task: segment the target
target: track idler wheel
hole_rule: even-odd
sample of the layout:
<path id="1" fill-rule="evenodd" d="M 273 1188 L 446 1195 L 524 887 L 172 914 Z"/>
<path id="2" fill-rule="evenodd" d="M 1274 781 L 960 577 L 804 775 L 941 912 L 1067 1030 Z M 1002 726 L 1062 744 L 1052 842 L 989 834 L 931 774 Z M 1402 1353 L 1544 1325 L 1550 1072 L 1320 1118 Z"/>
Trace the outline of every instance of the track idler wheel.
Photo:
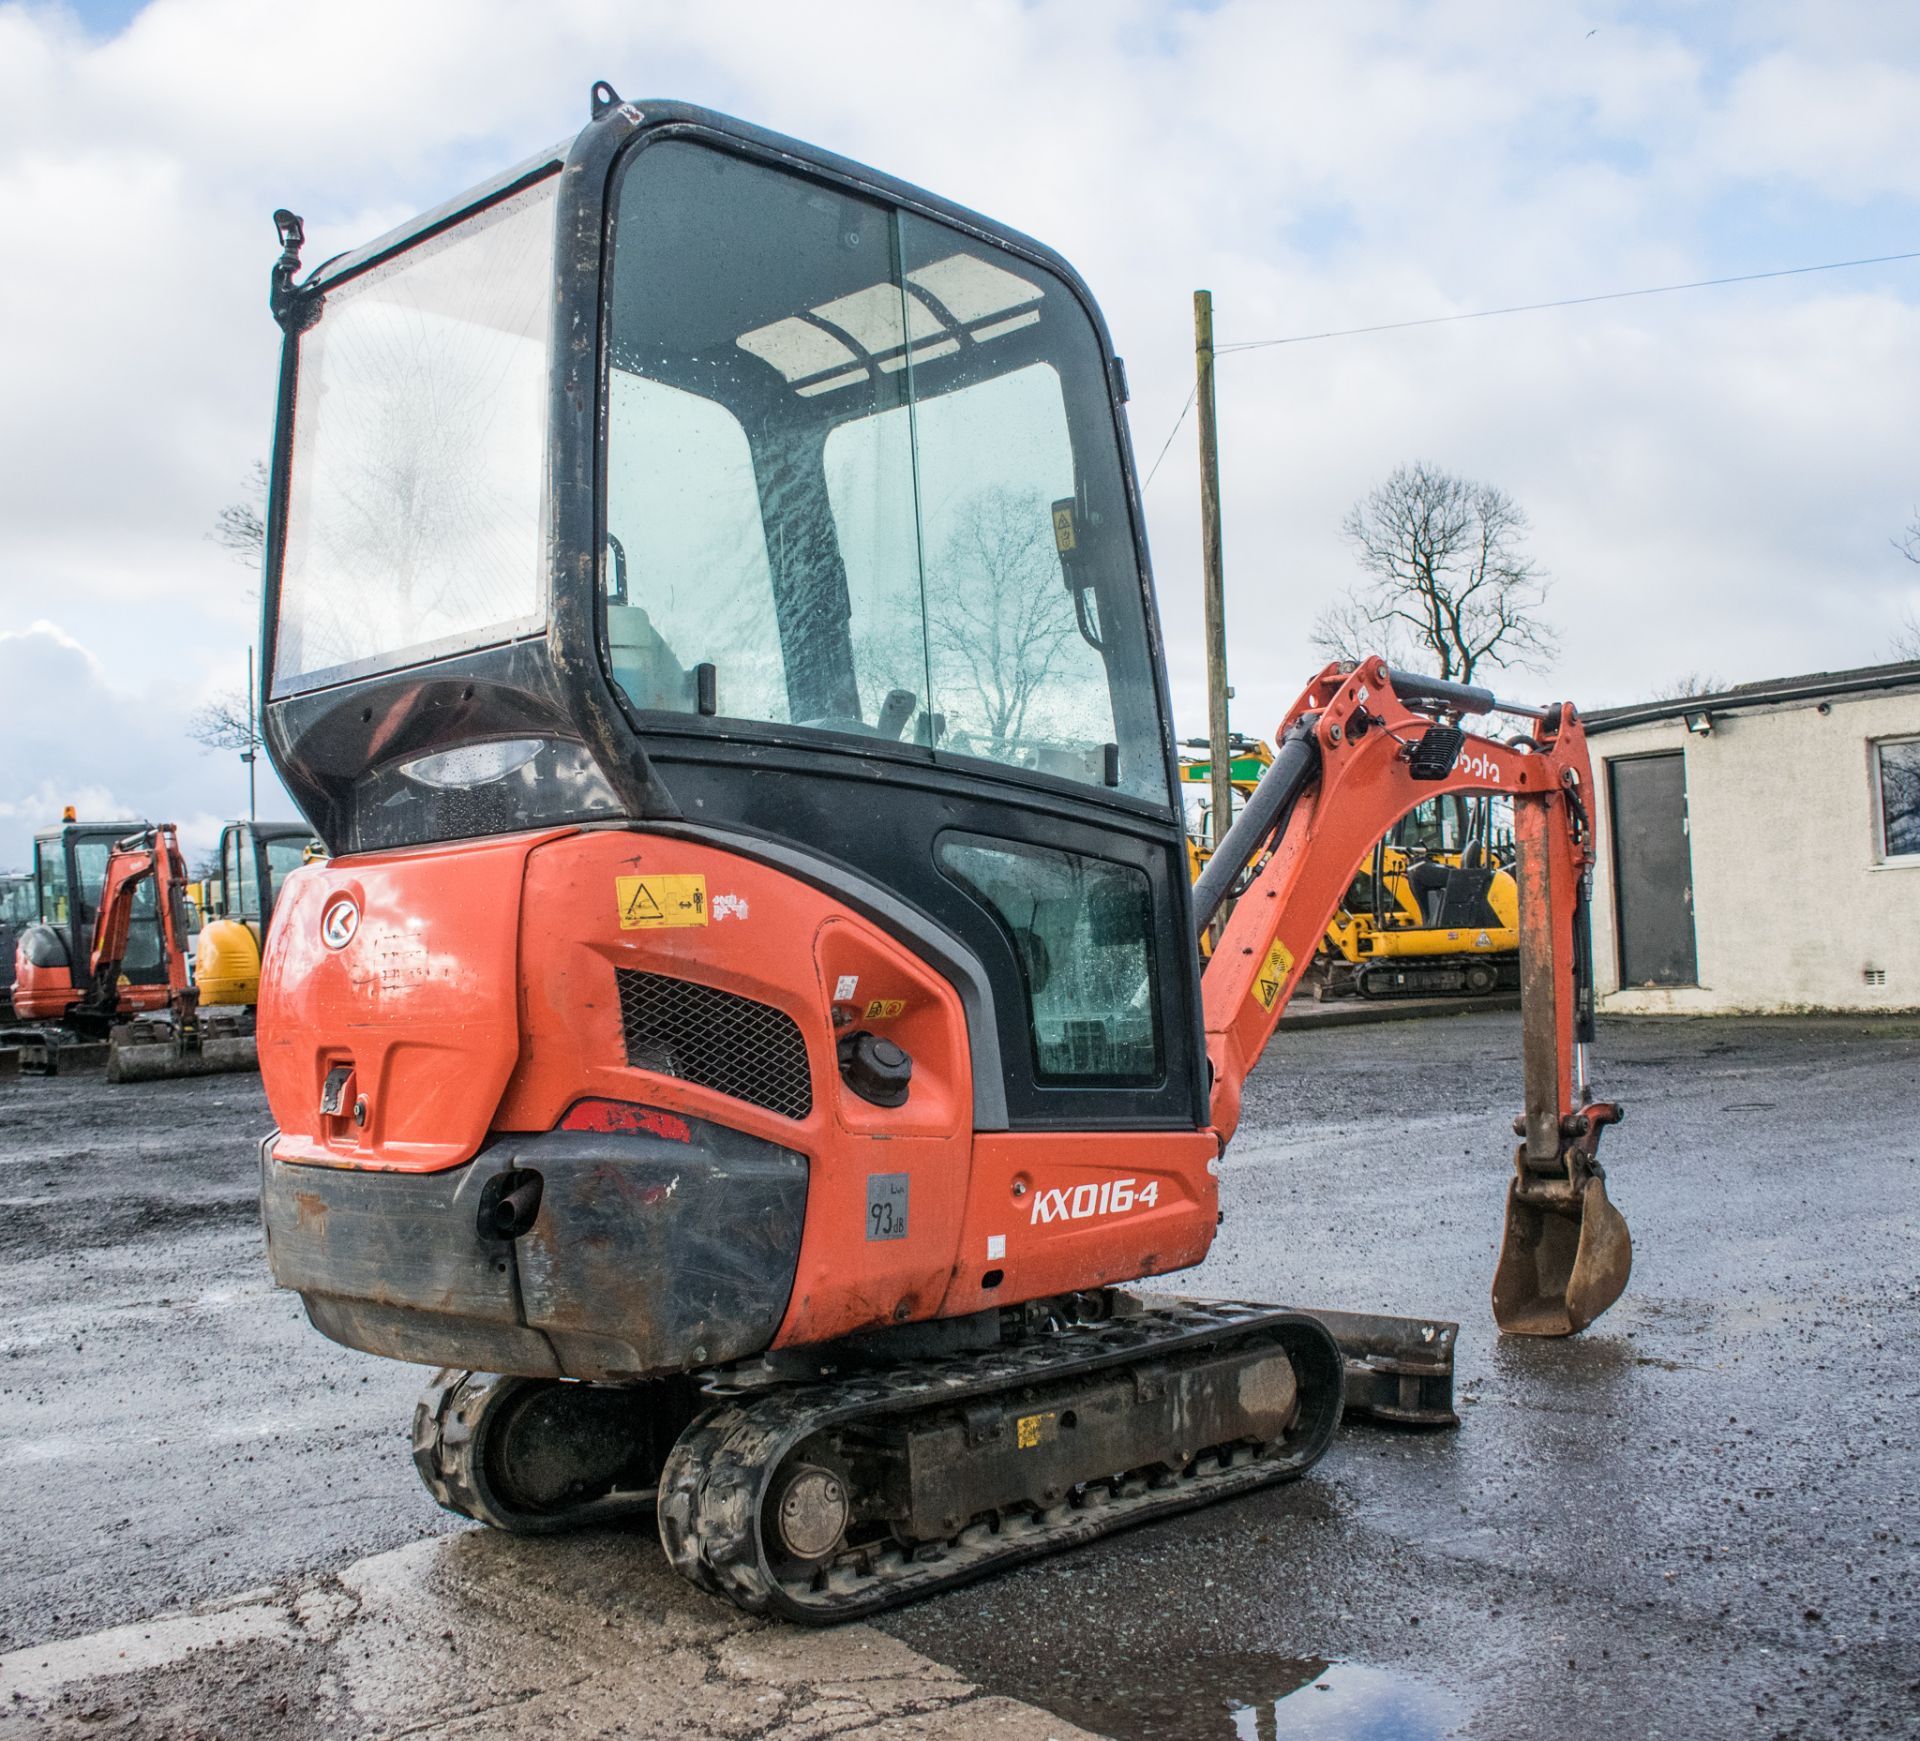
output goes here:
<path id="1" fill-rule="evenodd" d="M 653 1508 L 658 1469 L 645 1389 L 449 1370 L 438 1371 L 415 1408 L 412 1433 L 414 1463 L 426 1488 L 443 1508 L 511 1534 L 546 1534 L 592 1525 Z"/>
<path id="2" fill-rule="evenodd" d="M 821 1464 L 795 1457 L 777 1479 L 776 1498 L 769 1515 L 769 1558 L 788 1567 L 818 1566 L 830 1562 L 845 1544 L 853 1514 L 848 1480 L 842 1473 Z"/>

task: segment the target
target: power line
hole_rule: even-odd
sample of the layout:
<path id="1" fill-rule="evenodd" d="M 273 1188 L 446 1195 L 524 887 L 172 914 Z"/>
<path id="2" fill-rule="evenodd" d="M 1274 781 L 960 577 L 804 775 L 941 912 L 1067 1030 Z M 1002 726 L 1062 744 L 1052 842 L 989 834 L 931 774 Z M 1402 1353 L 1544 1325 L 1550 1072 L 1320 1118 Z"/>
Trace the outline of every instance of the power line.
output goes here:
<path id="1" fill-rule="evenodd" d="M 1710 279 L 1574 297 L 1275 338 L 1225 343 L 1215 347 L 1214 356 L 1286 345 L 1374 334 L 1658 295 L 1920 259 L 1920 250 L 1902 253 L 1770 270 Z M 1141 488 L 1143 492 L 1153 479 L 1194 403 L 1197 387 L 1187 399 Z"/>
<path id="2" fill-rule="evenodd" d="M 1226 343 L 1216 346 L 1216 355 L 1284 345 L 1410 329 L 1521 313 L 1556 309 L 1809 274 L 1920 259 L 1920 250 L 1910 252 L 1742 274 L 1719 278 L 1574 297 L 1277 338 Z"/>
<path id="3" fill-rule="evenodd" d="M 1141 487 L 1143 493 L 1151 483 L 1180 429 L 1186 416 L 1194 405 L 1198 390 L 1197 381 L 1195 386 L 1190 392 L 1153 466 L 1149 471 Z"/>

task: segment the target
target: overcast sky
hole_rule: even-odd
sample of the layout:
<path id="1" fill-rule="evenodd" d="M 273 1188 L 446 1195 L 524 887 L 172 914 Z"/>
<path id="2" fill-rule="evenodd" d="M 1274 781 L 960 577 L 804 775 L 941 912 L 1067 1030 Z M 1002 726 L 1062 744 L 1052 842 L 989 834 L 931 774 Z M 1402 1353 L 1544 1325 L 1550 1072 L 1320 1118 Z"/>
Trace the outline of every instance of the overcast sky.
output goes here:
<path id="1" fill-rule="evenodd" d="M 584 124 L 591 82 L 709 104 L 881 166 L 1041 236 L 1074 260 L 1101 299 L 1133 382 L 1132 425 L 1143 471 L 1157 456 L 1191 387 L 1191 289 L 1213 289 L 1222 344 L 1920 249 L 1920 7 L 1871 3 L 1607 5 L 1451 0 L 1446 5 L 882 0 L 838 5 L 346 0 L 290 7 L 236 0 L 0 6 L 0 654 L 0 865 L 18 864 L 62 803 L 179 821 L 197 846 L 246 805 L 244 770 L 184 738 L 186 714 L 244 676 L 256 580 L 205 537 L 269 443 L 278 334 L 265 308 L 276 204 L 306 214 L 310 263 L 357 243 Z M 1563 654 L 1513 690 L 1603 706 L 1701 669 L 1731 681 L 1882 661 L 1920 580 L 1891 542 L 1920 510 L 1920 261 L 1250 352 L 1222 358 L 1219 385 L 1234 725 L 1264 734 L 1320 659 L 1308 642 L 1315 615 L 1353 576 L 1339 521 L 1395 464 L 1420 459 L 1504 486 L 1530 515 Z M 1189 418 L 1146 495 L 1182 732 L 1203 729 L 1195 438 Z M 292 813 L 267 776 L 262 814 Z"/>

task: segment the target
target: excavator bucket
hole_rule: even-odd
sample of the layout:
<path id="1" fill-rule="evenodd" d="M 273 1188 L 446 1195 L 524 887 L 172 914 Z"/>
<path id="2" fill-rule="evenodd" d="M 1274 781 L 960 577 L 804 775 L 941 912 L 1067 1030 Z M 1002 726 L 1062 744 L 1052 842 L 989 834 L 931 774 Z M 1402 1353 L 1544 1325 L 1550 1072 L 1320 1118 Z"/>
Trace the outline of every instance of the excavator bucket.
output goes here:
<path id="1" fill-rule="evenodd" d="M 1596 1167 L 1574 1182 L 1529 1180 L 1523 1167 L 1509 1188 L 1503 1244 L 1492 1288 L 1492 1308 L 1502 1333 L 1548 1337 L 1574 1335 L 1596 1320 L 1623 1292 L 1631 1270 L 1632 1244 L 1626 1221 L 1608 1197 L 1603 1176 Z"/>

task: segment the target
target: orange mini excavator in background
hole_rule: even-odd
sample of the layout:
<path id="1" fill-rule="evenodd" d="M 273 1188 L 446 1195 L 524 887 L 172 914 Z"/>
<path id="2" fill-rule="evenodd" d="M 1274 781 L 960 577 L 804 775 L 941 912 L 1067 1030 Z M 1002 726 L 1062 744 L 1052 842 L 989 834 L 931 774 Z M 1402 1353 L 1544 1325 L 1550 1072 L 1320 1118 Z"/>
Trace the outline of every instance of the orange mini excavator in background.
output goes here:
<path id="1" fill-rule="evenodd" d="M 1577 1332 L 1620 1293 L 1631 1249 L 1594 1155 L 1615 1108 L 1589 1095 L 1585 893 L 1593 846 L 1588 751 L 1572 707 L 1533 708 L 1534 736 L 1505 744 L 1464 729 L 1493 696 L 1364 662 L 1314 676 L 1282 724 L 1275 762 L 1190 888 L 1168 696 L 1116 359 L 1088 290 L 1046 247 L 877 172 L 685 104 L 623 101 L 602 85 L 579 136 L 297 282 L 301 222 L 283 211 L 271 303 L 285 332 L 264 605 L 269 753 L 335 858 L 290 879 L 265 947 L 257 1031 L 275 1129 L 260 1150 L 270 1265 L 324 1333 L 354 1348 L 440 1367 L 414 1417 L 415 1462 L 440 1503 L 506 1530 L 553 1531 L 652 1506 L 672 1565 L 742 1607 L 814 1622 L 853 1616 L 1309 1468 L 1348 1407 L 1403 1421 L 1450 1421 L 1452 1326 L 1124 1291 L 1206 1256 L 1244 1086 L 1356 868 L 1394 820 L 1433 793 L 1499 791 L 1514 800 L 1520 854 L 1525 1097 L 1493 1309 L 1518 1334 Z M 1232 913 L 1203 973 L 1196 937 L 1233 896 Z"/>
<path id="2" fill-rule="evenodd" d="M 82 933 L 77 920 L 71 938 L 57 925 L 29 926 L 17 944 L 13 1001 L 17 1017 L 43 1025 L 15 1033 L 31 1068 L 55 1071 L 65 1036 L 106 1045 L 106 1076 L 110 1083 L 253 1068 L 253 1042 L 205 1032 L 189 970 L 186 868 L 173 824 L 142 825 L 111 843 L 97 886 L 85 891 L 92 924 Z M 124 971 L 143 923 L 151 932 L 145 953 L 158 955 L 143 984 L 131 984 Z M 75 958 L 85 961 L 84 976 L 73 972 Z M 87 936 L 84 955 L 73 939 Z"/>

